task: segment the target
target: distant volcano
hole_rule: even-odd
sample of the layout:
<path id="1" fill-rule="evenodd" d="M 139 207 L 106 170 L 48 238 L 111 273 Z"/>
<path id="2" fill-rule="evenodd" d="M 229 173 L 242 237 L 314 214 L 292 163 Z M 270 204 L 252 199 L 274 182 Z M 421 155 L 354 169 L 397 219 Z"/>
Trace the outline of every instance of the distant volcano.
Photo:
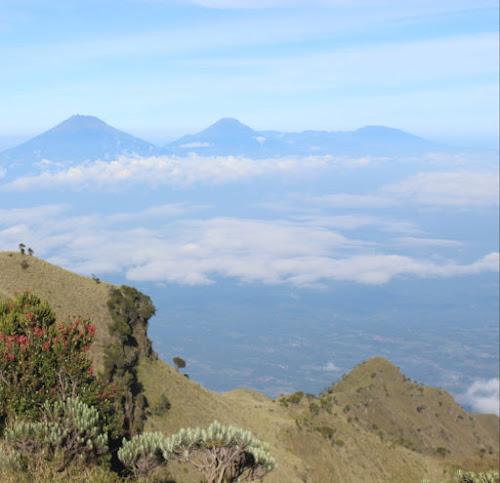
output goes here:
<path id="1" fill-rule="evenodd" d="M 191 152 L 206 156 L 221 155 L 239 155 L 258 158 L 267 157 L 324 155 L 361 156 L 370 155 L 415 154 L 431 150 L 437 146 L 429 141 L 397 129 L 381 126 L 367 126 L 354 131 L 317 131 L 311 130 L 299 132 L 256 131 L 233 118 L 223 118 L 206 129 L 196 134 L 185 136 L 167 145 L 167 148 L 180 155 L 186 154 Z"/>
<path id="2" fill-rule="evenodd" d="M 122 154 L 149 156 L 160 153 L 159 149 L 152 144 L 142 140 L 110 126 L 101 120 L 92 116 L 74 115 L 46 132 L 0 154 L 0 167 L 11 168 L 27 168 L 44 159 L 53 162 L 68 164 L 89 160 L 93 161 L 99 159 L 110 160 Z"/>
<path id="3" fill-rule="evenodd" d="M 368 156 L 414 155 L 444 148 L 424 139 L 397 129 L 381 126 L 367 126 L 354 131 L 322 131 L 310 130 L 299 132 L 256 131 L 234 118 L 223 118 L 198 133 L 185 136 L 169 144 L 163 149 L 110 126 L 94 116 L 74 115 L 46 132 L 0 154 L 0 171 L 6 168 L 8 177 L 28 173 L 40 167 L 39 163 L 43 161 L 46 166 L 56 163 L 67 167 L 77 163 L 99 160 L 110 161 L 121 155 L 135 155 L 141 157 L 165 154 L 175 154 L 181 156 L 193 153 L 203 156 L 244 156 L 256 159 L 270 157 L 328 155 L 353 157 Z"/>
<path id="4" fill-rule="evenodd" d="M 259 154 L 261 150 L 260 134 L 234 118 L 223 118 L 218 121 L 204 130 L 194 135 L 187 135 L 169 144 L 167 147 L 179 154 L 194 152 L 205 155 L 242 155 L 251 156 Z"/>

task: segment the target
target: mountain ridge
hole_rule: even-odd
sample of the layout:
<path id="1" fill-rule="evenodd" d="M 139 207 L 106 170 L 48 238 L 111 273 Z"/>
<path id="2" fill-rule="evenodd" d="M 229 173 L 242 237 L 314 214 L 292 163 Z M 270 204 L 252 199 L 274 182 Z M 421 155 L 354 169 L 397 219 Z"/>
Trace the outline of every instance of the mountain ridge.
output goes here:
<path id="1" fill-rule="evenodd" d="M 203 156 L 244 156 L 259 159 L 270 157 L 323 155 L 354 156 L 372 155 L 376 156 L 396 154 L 402 155 L 427 152 L 439 148 L 437 144 L 401 130 L 384 126 L 366 126 L 353 131 L 322 131 L 306 130 L 301 132 L 257 131 L 233 118 L 222 118 L 198 133 L 186 135 L 161 147 L 155 145 L 111 126 L 95 116 L 76 114 L 44 132 L 0 153 L 0 168 L 7 169 L 9 176 L 13 174 L 24 174 L 34 169 L 40 169 L 43 163 L 57 167 L 98 160 L 111 161 L 122 155 L 145 157 L 169 154 L 185 156 L 191 153 Z"/>

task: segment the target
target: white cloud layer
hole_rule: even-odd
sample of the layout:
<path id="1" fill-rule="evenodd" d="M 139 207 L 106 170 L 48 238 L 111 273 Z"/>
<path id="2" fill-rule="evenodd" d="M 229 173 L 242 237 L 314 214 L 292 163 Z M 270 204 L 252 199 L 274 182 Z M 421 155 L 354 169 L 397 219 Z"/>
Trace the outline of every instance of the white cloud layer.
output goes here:
<path id="1" fill-rule="evenodd" d="M 167 156 L 144 158 L 122 156 L 113 161 L 95 161 L 57 170 L 48 169 L 37 175 L 23 176 L 0 186 L 1 191 L 28 191 L 34 189 L 60 187 L 75 189 L 88 189 L 145 184 L 151 187 L 166 186 L 182 187 L 200 184 L 217 185 L 258 178 L 312 176 L 334 169 L 361 169 L 365 165 L 384 161 L 371 158 L 353 159 L 336 157 L 331 155 L 257 160 L 243 157 L 225 156 L 204 157 L 192 154 L 187 157 Z M 307 202 L 325 206 L 382 207 L 397 203 L 412 203 L 448 207 L 494 206 L 499 204 L 499 182 L 498 171 L 480 172 L 462 170 L 443 172 L 422 172 L 401 181 L 386 185 L 373 193 L 361 194 L 334 193 L 327 195 L 304 198 Z"/>
<path id="2" fill-rule="evenodd" d="M 254 178 L 259 176 L 292 175 L 323 169 L 341 161 L 333 156 L 314 156 L 303 158 L 292 158 L 257 160 L 242 157 L 224 156 L 204 157 L 192 154 L 187 157 L 167 156 L 144 158 L 122 156 L 112 162 L 99 160 L 70 167 L 63 170 L 45 171 L 38 175 L 21 177 L 3 186 L 2 190 L 17 191 L 25 191 L 38 188 L 64 187 L 73 188 L 82 188 L 101 187 L 132 184 L 146 184 L 150 186 L 168 185 L 173 186 L 187 186 L 200 183 L 205 184 L 219 184 Z"/>
<path id="3" fill-rule="evenodd" d="M 498 173 L 479 173 L 467 171 L 455 172 L 420 173 L 403 181 L 385 186 L 380 191 L 387 196 L 412 201 L 421 204 L 447 206 L 472 206 L 495 205 L 499 203 L 499 182 Z"/>
<path id="4" fill-rule="evenodd" d="M 462 262 L 447 259 L 443 261 L 402 255 L 386 247 L 371 242 L 347 237 L 331 226 L 328 217 L 305 220 L 269 220 L 217 217 L 206 219 L 178 219 L 178 213 L 198 210 L 202 207 L 175 204 L 149 208 L 134 214 L 72 216 L 65 212 L 66 206 L 44 206 L 28 210 L 3 210 L 0 214 L 0 249 L 14 249 L 21 240 L 34 248 L 36 253 L 63 267 L 85 274 L 96 273 L 124 272 L 131 281 L 171 282 L 180 284 L 195 285 L 214 283 L 218 277 L 233 278 L 240 281 L 270 284 L 290 284 L 296 286 L 316 286 L 332 281 L 346 281 L 364 284 L 379 285 L 400 277 L 437 278 L 462 276 L 499 271 L 499 253 L 490 253 L 474 261 Z M 145 228 L 142 223 L 146 217 L 160 215 L 161 223 L 153 223 L 154 228 Z M 125 227 L 112 223 L 131 222 Z"/>
<path id="5" fill-rule="evenodd" d="M 471 406 L 476 411 L 482 413 L 486 413 L 500 415 L 500 382 L 499 377 L 487 380 L 479 380 L 474 382 L 468 389 L 466 393 L 458 398 L 462 402 Z"/>

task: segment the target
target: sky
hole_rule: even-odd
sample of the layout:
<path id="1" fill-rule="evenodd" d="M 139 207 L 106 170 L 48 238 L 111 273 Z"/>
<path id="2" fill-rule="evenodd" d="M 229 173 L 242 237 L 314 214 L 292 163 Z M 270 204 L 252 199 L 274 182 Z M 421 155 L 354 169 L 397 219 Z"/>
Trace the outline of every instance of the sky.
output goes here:
<path id="1" fill-rule="evenodd" d="M 29 136 L 47 130 L 75 113 L 93 115 L 120 129 L 159 143 L 203 129 L 222 117 L 233 117 L 257 130 L 301 131 L 306 129 L 349 130 L 368 125 L 388 125 L 434 140 L 479 146 L 495 146 L 498 139 L 498 2 L 494 0 L 306 0 L 25 0 L 2 0 L 0 10 L 0 136 Z"/>

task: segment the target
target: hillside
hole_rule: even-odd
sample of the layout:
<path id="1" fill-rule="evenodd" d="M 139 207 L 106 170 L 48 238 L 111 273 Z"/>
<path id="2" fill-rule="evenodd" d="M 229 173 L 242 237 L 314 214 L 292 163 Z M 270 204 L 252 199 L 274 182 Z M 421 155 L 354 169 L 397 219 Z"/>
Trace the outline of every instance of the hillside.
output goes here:
<path id="1" fill-rule="evenodd" d="M 95 280 L 83 277 L 53 265 L 35 256 L 22 255 L 15 252 L 0 252 L 0 300 L 10 298 L 16 294 L 25 291 L 30 291 L 49 301 L 51 306 L 60 320 L 66 320 L 68 316 L 77 316 L 90 319 L 98 328 L 91 352 L 96 368 L 100 368 L 102 363 L 102 348 L 109 343 L 108 327 L 112 320 L 107 308 L 107 303 L 110 289 L 113 285 L 106 283 L 99 283 Z M 23 261 L 27 264 L 26 268 L 22 268 Z"/>
<path id="2" fill-rule="evenodd" d="M 312 482 L 418 482 L 422 476 L 436 481 L 451 482 L 454 469 L 461 467 L 472 470 L 484 470 L 495 467 L 498 460 L 498 416 L 469 414 L 456 404 L 446 391 L 417 384 L 406 379 L 392 363 L 382 358 L 375 358 L 361 364 L 319 397 L 298 393 L 273 400 L 254 391 L 238 389 L 222 394 L 211 392 L 183 375 L 161 360 L 142 357 L 138 369 L 139 380 L 144 387 L 150 410 L 145 429 L 171 433 L 185 426 L 206 426 L 214 419 L 251 430 L 257 438 L 271 442 L 271 452 L 280 466 L 264 480 L 277 483 Z M 111 285 L 71 273 L 37 258 L 10 252 L 0 252 L 0 300 L 28 289 L 46 299 L 62 320 L 72 313 L 91 320 L 97 326 L 96 341 L 91 354 L 96 364 L 100 368 L 103 346 L 109 341 L 108 330 L 111 320 L 107 306 Z M 173 463 L 167 467 L 177 482 L 198 482 L 200 477 Z M 168 398 L 171 407 L 165 414 L 157 415 L 154 409 L 162 394 Z"/>

